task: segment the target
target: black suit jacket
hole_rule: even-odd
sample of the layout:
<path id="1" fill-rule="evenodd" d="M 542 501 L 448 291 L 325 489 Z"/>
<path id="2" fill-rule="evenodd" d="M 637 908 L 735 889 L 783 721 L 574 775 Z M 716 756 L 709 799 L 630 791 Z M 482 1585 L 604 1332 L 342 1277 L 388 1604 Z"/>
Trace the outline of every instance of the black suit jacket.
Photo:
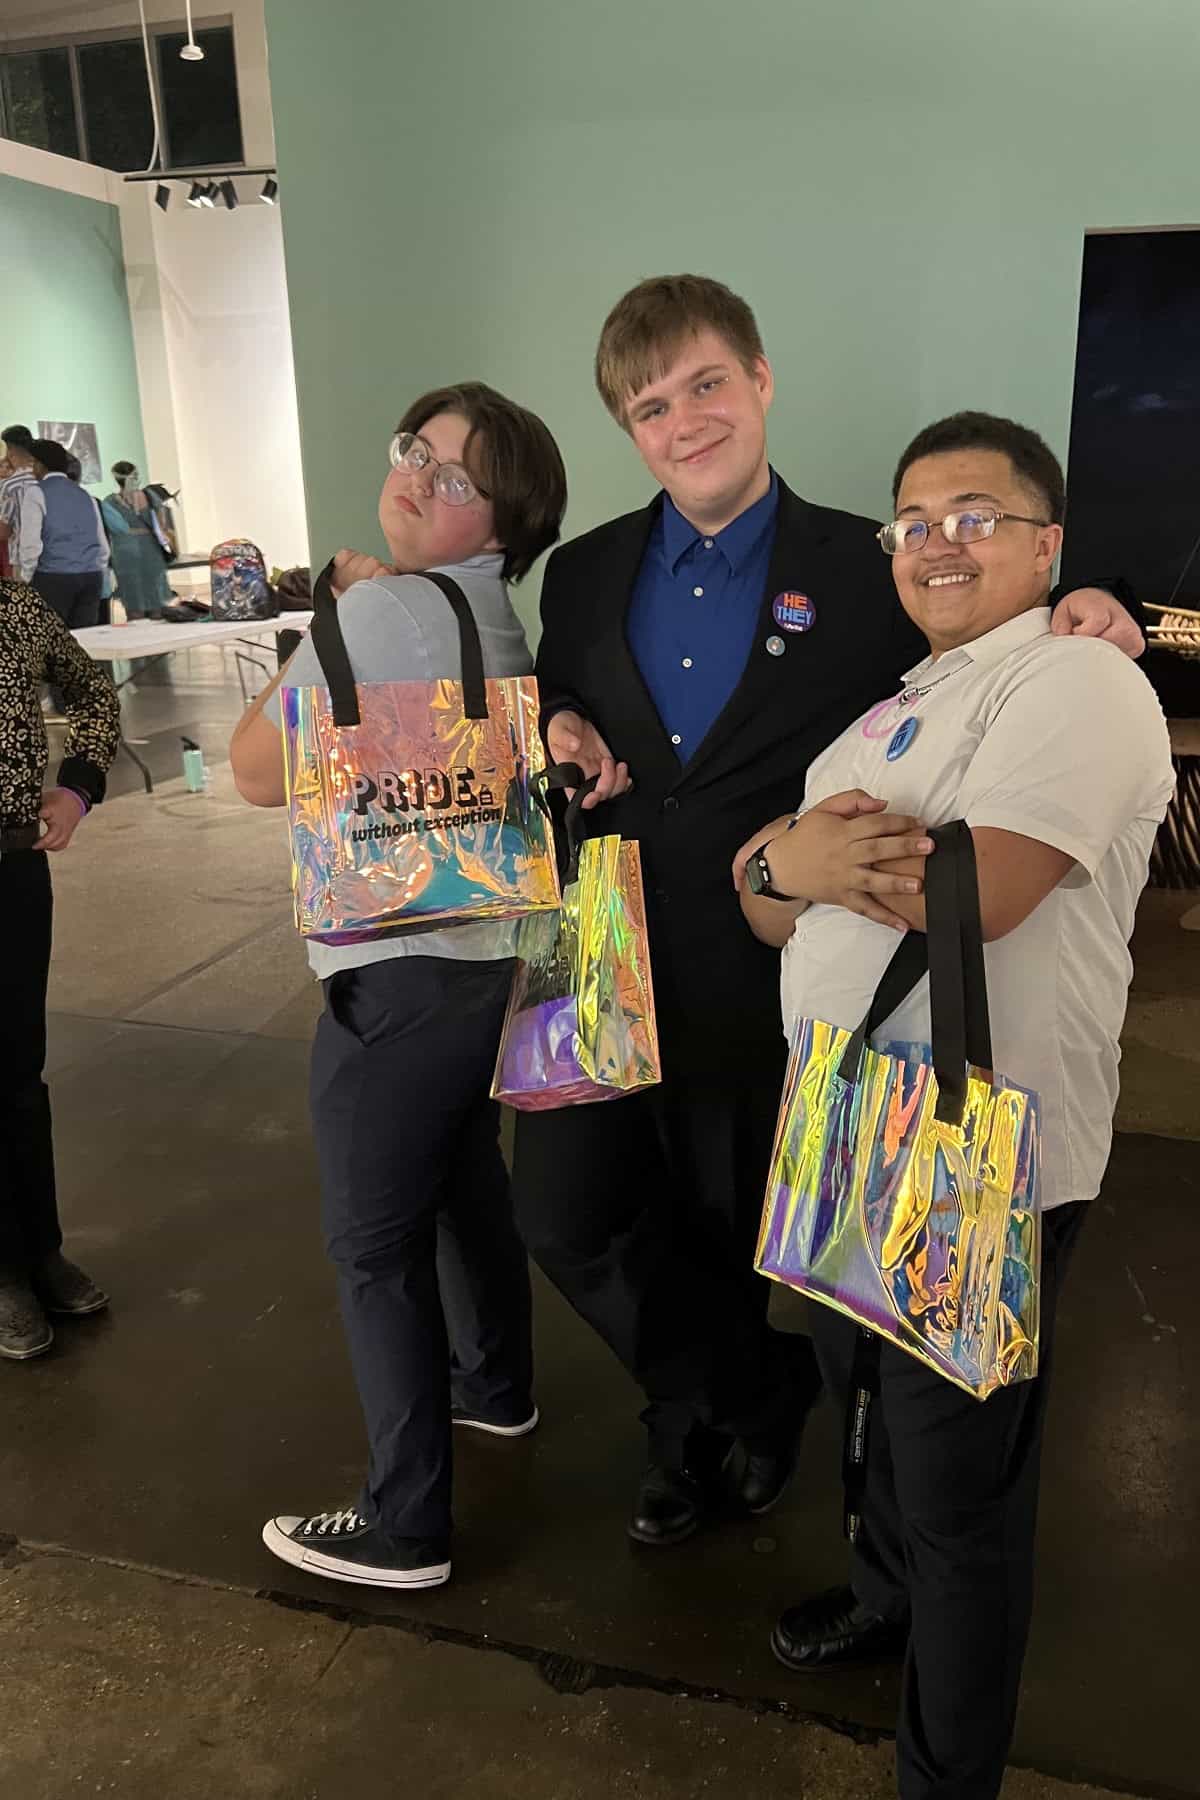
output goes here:
<path id="1" fill-rule="evenodd" d="M 659 1027 L 667 1075 L 776 1075 L 784 1051 L 779 1004 L 779 953 L 756 941 L 743 920 L 731 876 L 732 857 L 753 831 L 801 803 L 808 764 L 860 714 L 900 686 L 902 673 L 925 658 L 929 647 L 898 604 L 889 563 L 874 540 L 875 521 L 807 503 L 780 481 L 778 522 L 769 575 L 749 658 L 726 706 L 686 766 L 680 763 L 628 646 L 625 624 L 635 579 L 662 501 L 599 527 L 555 552 L 546 569 L 542 600 L 543 632 L 536 665 L 544 714 L 569 704 L 591 720 L 634 777 L 632 793 L 584 815 L 590 834 L 617 831 L 641 843 Z M 808 632 L 782 633 L 773 618 L 772 601 L 785 590 L 808 595 L 816 614 Z M 785 643 L 783 655 L 772 655 L 765 646 L 775 636 Z"/>

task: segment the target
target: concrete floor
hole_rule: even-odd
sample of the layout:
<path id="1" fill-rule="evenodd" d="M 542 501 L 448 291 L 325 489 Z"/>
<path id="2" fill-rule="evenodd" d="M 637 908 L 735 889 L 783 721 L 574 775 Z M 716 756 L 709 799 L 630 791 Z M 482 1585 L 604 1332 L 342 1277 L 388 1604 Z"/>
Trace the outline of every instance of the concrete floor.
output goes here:
<path id="1" fill-rule="evenodd" d="M 769 1521 L 733 1523 L 662 1555 L 634 1551 L 622 1530 L 640 1454 L 633 1389 L 554 1294 L 538 1287 L 540 1433 L 519 1443 L 464 1441 L 459 1453 L 455 1582 L 424 1597 L 377 1596 L 308 1579 L 268 1557 L 257 1535 L 267 1513 L 315 1510 L 353 1497 L 361 1472 L 361 1431 L 314 1224 L 315 1190 L 304 1103 L 307 1042 L 317 1002 L 289 921 L 282 821 L 239 805 L 220 757 L 239 699 L 217 652 L 176 671 L 176 687 L 140 686 L 128 713 L 165 785 L 147 799 L 135 774 L 58 860 L 51 1060 L 63 1205 L 71 1246 L 114 1294 L 112 1315 L 64 1329 L 51 1356 L 0 1375 L 0 1710 L 0 1798 L 42 1800 L 79 1791 L 374 1799 L 403 1789 L 446 1796 L 739 1796 L 886 1799 L 894 1683 L 878 1672 L 800 1682 L 772 1662 L 765 1636 L 777 1607 L 840 1574 L 835 1421 L 819 1416 L 793 1494 Z M 1200 1600 L 1197 1266 L 1200 944 L 1176 922 L 1195 897 L 1151 895 L 1144 910 L 1126 1068 L 1126 1126 L 1068 1286 L 1047 1456 L 1038 1615 L 1027 1667 L 1011 1800 L 1058 1792 L 1054 1777 L 1142 1795 L 1200 1796 L 1193 1716 L 1195 1611 Z M 176 777 L 180 730 L 204 743 L 215 773 L 209 794 L 189 797 Z"/>

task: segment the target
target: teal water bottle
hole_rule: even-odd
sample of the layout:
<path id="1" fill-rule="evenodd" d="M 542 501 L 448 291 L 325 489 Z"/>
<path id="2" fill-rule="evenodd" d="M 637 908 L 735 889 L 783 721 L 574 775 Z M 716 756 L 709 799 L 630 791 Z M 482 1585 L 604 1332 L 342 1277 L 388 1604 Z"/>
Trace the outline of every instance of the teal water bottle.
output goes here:
<path id="1" fill-rule="evenodd" d="M 183 747 L 183 773 L 186 787 L 189 792 L 203 792 L 206 784 L 206 772 L 201 748 L 186 736 L 181 739 Z"/>

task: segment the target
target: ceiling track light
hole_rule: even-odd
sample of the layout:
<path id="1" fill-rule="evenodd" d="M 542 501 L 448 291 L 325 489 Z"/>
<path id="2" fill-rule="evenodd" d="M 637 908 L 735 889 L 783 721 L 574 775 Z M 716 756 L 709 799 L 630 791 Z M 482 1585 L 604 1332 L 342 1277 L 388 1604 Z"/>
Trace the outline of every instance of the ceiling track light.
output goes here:
<path id="1" fill-rule="evenodd" d="M 150 182 L 155 184 L 153 197 L 156 205 L 165 213 L 170 207 L 173 186 L 178 183 L 184 190 L 184 202 L 194 209 L 207 208 L 212 210 L 220 203 L 229 211 L 236 210 L 243 200 L 237 183 L 265 176 L 260 196 L 261 201 L 272 206 L 278 205 L 279 185 L 274 171 L 260 166 L 247 168 L 181 169 L 158 168 L 124 176 L 126 182 Z"/>

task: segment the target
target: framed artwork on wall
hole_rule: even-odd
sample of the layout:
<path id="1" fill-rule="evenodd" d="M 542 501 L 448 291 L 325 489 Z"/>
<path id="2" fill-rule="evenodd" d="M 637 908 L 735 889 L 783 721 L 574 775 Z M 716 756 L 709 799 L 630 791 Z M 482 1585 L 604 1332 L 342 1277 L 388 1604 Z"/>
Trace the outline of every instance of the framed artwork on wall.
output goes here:
<path id="1" fill-rule="evenodd" d="M 66 451 L 78 458 L 81 464 L 81 482 L 86 485 L 101 482 L 103 473 L 99 453 L 96 427 L 94 423 L 51 421 L 39 421 L 39 436 L 61 444 Z"/>

